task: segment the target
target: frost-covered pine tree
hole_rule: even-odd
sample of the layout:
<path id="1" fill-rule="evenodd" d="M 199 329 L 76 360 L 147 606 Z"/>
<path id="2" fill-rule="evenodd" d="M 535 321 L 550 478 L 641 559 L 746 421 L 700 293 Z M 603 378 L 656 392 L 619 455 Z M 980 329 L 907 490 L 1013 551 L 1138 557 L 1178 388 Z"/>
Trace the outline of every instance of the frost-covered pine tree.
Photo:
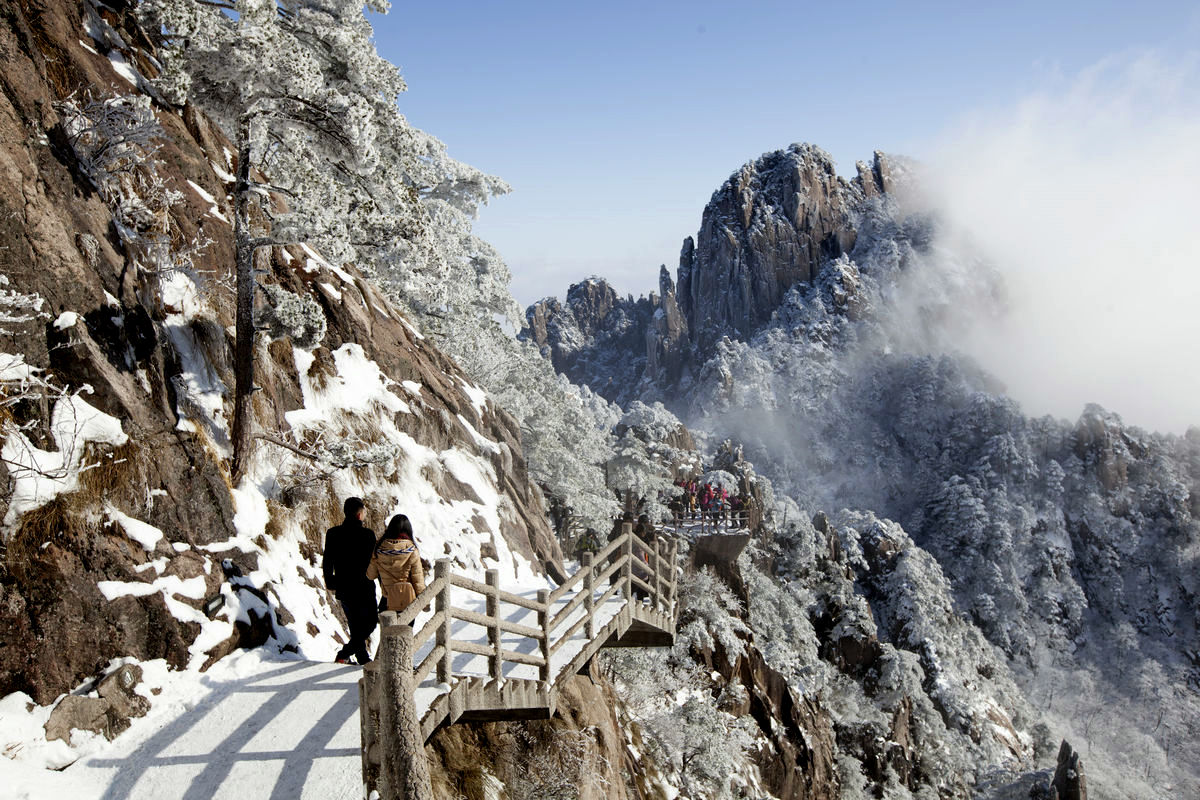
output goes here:
<path id="1" fill-rule="evenodd" d="M 163 39 L 161 90 L 171 100 L 195 102 L 218 121 L 237 148 L 237 172 L 234 193 L 237 294 L 233 473 L 239 477 L 251 437 L 250 394 L 253 390 L 254 258 L 262 247 L 299 242 L 313 242 L 332 263 L 368 258 L 397 258 L 422 229 L 423 214 L 414 175 L 422 170 L 413 132 L 396 108 L 396 97 L 406 87 L 396 67 L 377 55 L 361 0 L 148 0 L 143 6 L 149 30 L 159 31 Z M 371 10 L 385 12 L 388 4 L 375 0 L 366 4 Z"/>
<path id="2" fill-rule="evenodd" d="M 570 514 L 586 526 L 601 528 L 620 509 L 606 485 L 603 466 L 612 454 L 610 430 L 621 414 L 600 397 L 559 377 L 530 343 L 518 341 L 503 321 L 520 318 L 520 311 L 509 290 L 510 272 L 495 248 L 472 233 L 472 219 L 489 197 L 509 190 L 503 182 L 449 157 L 442 142 L 416 129 L 411 133 L 420 157 L 412 175 L 426 223 L 421 236 L 409 243 L 402 260 L 378 260 L 367 265 L 372 275 L 398 303 L 410 310 L 441 348 L 521 422 L 522 443 L 532 477 L 570 509 Z"/>
<path id="3" fill-rule="evenodd" d="M 635 400 L 617 426 L 618 439 L 614 455 L 606 465 L 608 483 L 610 487 L 623 493 L 628 507 L 634 499 L 642 501 L 644 509 L 653 517 L 663 517 L 666 511 L 660 497 L 677 492 L 672 482 L 673 467 L 683 454 L 669 442 L 684 428 L 679 420 L 660 403 L 648 405 Z"/>
<path id="4" fill-rule="evenodd" d="M 537 355 L 530 344 L 508 339 L 500 342 L 498 347 L 511 348 L 515 355 L 503 372 L 493 373 L 489 389 L 521 420 L 522 440 L 533 477 L 567 505 L 583 525 L 600 529 L 621 510 L 606 483 L 603 466 L 613 453 L 609 425 L 588 405 L 586 397 L 563 377 L 555 375 L 548 363 Z"/>
<path id="5" fill-rule="evenodd" d="M 271 2 L 262 0 L 146 0 L 151 29 L 162 30 L 167 44 L 161 86 L 169 97 L 196 101 L 224 127 L 238 147 L 238 173 L 234 196 L 238 278 L 237 352 L 234 421 L 234 474 L 238 475 L 250 436 L 249 394 L 253 385 L 252 343 L 254 252 L 261 247 L 299 241 L 313 242 L 335 264 L 353 260 L 418 317 L 437 342 L 520 419 L 532 474 L 592 525 L 610 516 L 617 508 L 605 485 L 602 466 L 611 454 L 607 429 L 583 398 L 502 328 L 497 319 L 520 316 L 508 288 L 509 272 L 496 251 L 471 232 L 471 218 L 490 195 L 508 191 L 505 183 L 450 158 L 440 140 L 408 126 L 394 105 L 404 84 L 395 68 L 376 55 L 361 5 L 345 0 Z M 368 3 L 373 10 L 385 11 L 385 3 Z"/>

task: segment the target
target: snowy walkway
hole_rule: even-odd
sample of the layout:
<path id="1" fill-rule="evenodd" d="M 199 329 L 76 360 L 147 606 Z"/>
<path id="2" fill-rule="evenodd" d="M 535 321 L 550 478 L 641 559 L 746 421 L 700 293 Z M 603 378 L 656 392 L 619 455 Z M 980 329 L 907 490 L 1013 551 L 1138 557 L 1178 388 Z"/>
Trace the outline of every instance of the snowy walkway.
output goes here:
<path id="1" fill-rule="evenodd" d="M 151 714 L 110 743 L 104 742 L 61 772 L 9 773 L 0 762 L 0 797 L 72 800 L 295 800 L 356 800 L 362 797 L 362 772 L 359 680 L 364 671 L 356 666 L 308 662 L 257 650 L 241 651 L 221 660 L 207 673 L 163 671 L 162 694 L 152 698 Z M 557 617 L 573 601 L 577 606 L 554 624 L 556 645 L 550 661 L 551 684 L 572 673 L 601 647 L 614 645 L 643 618 L 663 626 L 669 619 L 649 604 L 632 603 L 605 580 L 596 582 L 592 618 L 596 636 L 588 638 L 582 582 L 549 601 L 550 618 Z M 415 691 L 419 715 L 433 726 L 456 720 L 444 718 L 440 700 L 457 688 L 492 690 L 488 656 L 457 651 L 452 654 L 452 683 L 439 685 L 430 674 Z M 538 666 L 503 660 L 501 685 L 540 686 Z M 452 640 L 484 647 L 488 642 L 488 629 L 483 625 L 457 618 L 451 623 Z M 498 614 L 508 622 L 529 628 L 538 627 L 538 611 L 501 599 Z M 476 591 L 454 586 L 450 603 L 455 609 L 486 615 L 485 598 Z M 537 656 L 539 640 L 506 631 L 500 636 L 503 651 Z M 512 587 L 513 594 L 534 602 L 543 586 Z M 415 653 L 417 663 L 437 645 L 431 637 Z M 431 609 L 417 618 L 417 631 L 435 614 Z M 543 688 L 537 697 L 554 696 Z"/>
<path id="2" fill-rule="evenodd" d="M 312 798 L 316 800 L 356 800 L 361 797 L 361 770 L 358 683 L 361 669 L 351 666 L 243 657 L 239 671 L 254 670 L 250 675 L 203 681 L 205 693 L 182 713 L 134 739 L 121 736 L 103 751 L 75 763 L 62 774 L 67 780 L 56 795 L 76 800 L 206 800 L 210 798 L 241 800 Z"/>
<path id="3" fill-rule="evenodd" d="M 70 800 L 250 800 L 283 799 L 356 800 L 362 796 L 358 681 L 363 671 L 355 666 L 297 661 L 264 660 L 241 666 L 252 674 L 202 680 L 207 693 L 188 710 L 136 744 L 120 736 L 107 751 L 80 760 L 65 772 L 74 778 Z M 453 672 L 457 677 L 487 677 L 487 658 L 461 652 L 453 658 Z M 415 694 L 420 716 L 424 717 L 432 702 L 450 688 L 426 679 Z M 454 639 L 486 644 L 488 635 L 483 627 L 459 620 L 453 624 Z M 465 590 L 454 589 L 454 606 L 483 614 L 483 597 Z M 556 654 L 555 664 L 567 664 L 587 643 L 586 637 L 579 633 Z M 512 622 L 535 626 L 536 612 L 502 603 L 502 611 Z M 537 668 L 506 661 L 505 678 L 537 680 Z M 606 624 L 625 606 L 624 599 L 613 599 L 597 610 L 597 623 Z M 529 653 L 537 643 L 508 633 L 503 638 L 505 649 Z M 434 646 L 431 640 L 418 653 L 418 660 Z M 520 592 L 535 600 L 536 589 Z M 582 613 L 582 609 L 568 618 L 571 625 Z M 562 599 L 555 608 L 564 608 L 568 599 Z M 93 788 L 77 791 L 76 784 Z"/>

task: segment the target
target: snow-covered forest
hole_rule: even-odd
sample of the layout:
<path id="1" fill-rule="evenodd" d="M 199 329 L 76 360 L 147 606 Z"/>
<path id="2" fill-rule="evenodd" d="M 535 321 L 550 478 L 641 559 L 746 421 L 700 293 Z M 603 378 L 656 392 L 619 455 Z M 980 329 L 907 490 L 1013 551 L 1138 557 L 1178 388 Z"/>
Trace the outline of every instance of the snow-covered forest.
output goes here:
<path id="1" fill-rule="evenodd" d="M 365 497 L 378 530 L 394 512 L 411 516 L 422 551 L 476 577 L 497 568 L 506 584 L 536 591 L 563 574 L 583 531 L 604 535 L 622 510 L 637 507 L 664 523 L 681 474 L 746 487 L 755 504 L 753 539 L 737 561 L 688 573 L 675 647 L 602 654 L 575 703 L 544 723 L 486 723 L 427 745 L 442 797 L 581 798 L 1028 797 L 1046 791 L 1063 738 L 1081 752 L 1092 798 L 1185 797 L 1200 791 L 1196 557 L 1200 528 L 1200 434 L 1165 436 L 1124 425 L 1117 414 L 1092 405 L 1074 422 L 1029 416 L 955 344 L 979 315 L 1004 313 L 1005 276 L 919 199 L 920 166 L 881 155 L 846 182 L 819 148 L 800 144 L 747 163 L 716 191 L 675 277 L 650 299 L 617 298 L 590 281 L 559 304 L 521 314 L 502 255 L 471 231 L 475 214 L 507 184 L 451 157 L 437 138 L 403 117 L 404 78 L 374 48 L 370 18 L 389 4 L 343 0 L 55 0 L 35 14 L 20 3 L 4 16 L 6 113 L 0 278 L 0 427 L 7 492 L 3 525 L 0 770 L 22 798 L 74 790 L 80 797 L 237 791 L 224 771 L 207 783 L 120 777 L 122 758 L 148 773 L 152 743 L 225 688 L 291 661 L 330 662 L 346 625 L 321 579 L 320 548 L 345 496 Z M 118 704 L 102 680 L 136 665 L 141 685 Z M 331 789 L 317 773 L 298 793 L 357 797 L 359 785 Z M 91 718 L 52 737 L 56 707 Z M 243 796 L 281 791 L 265 777 Z"/>

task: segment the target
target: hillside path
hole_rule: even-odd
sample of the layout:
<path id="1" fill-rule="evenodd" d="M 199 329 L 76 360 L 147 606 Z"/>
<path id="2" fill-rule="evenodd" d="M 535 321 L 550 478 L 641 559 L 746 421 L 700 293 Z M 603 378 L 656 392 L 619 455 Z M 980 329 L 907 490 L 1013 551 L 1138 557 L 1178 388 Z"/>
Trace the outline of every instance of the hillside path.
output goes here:
<path id="1" fill-rule="evenodd" d="M 239 667 L 238 674 L 200 677 L 204 692 L 183 714 L 160 721 L 157 731 L 131 730 L 99 753 L 82 758 L 65 771 L 88 791 L 72 791 L 70 800 L 246 800 L 359 800 L 362 796 L 361 732 L 358 682 L 363 672 L 359 666 L 267 658 Z M 453 664 L 456 678 L 487 676 L 487 658 L 457 653 Z M 429 679 L 418 687 L 415 699 L 421 716 L 447 688 Z M 487 630 L 479 626 L 456 620 L 454 638 L 486 644 Z M 472 593 L 455 590 L 455 605 L 482 613 L 482 598 Z M 587 643 L 586 636 L 576 635 L 555 661 L 559 669 Z M 613 600 L 598 610 L 597 619 L 605 623 L 623 608 L 624 600 Z M 536 677 L 536 670 L 509 663 L 506 678 Z M 505 613 L 515 621 L 530 623 L 527 610 L 510 606 Z M 527 651 L 532 646 L 516 637 L 505 636 L 505 647 Z"/>
<path id="2" fill-rule="evenodd" d="M 360 667 L 299 661 L 267 661 L 261 672 L 239 679 L 210 681 L 210 693 L 187 712 L 169 721 L 130 750 L 122 752 L 120 737 L 113 744 L 113 752 L 101 753 L 77 762 L 67 770 L 98 788 L 94 797 L 104 800 L 208 800 L 257 800 L 295 798 L 319 800 L 358 800 L 362 797 L 358 685 Z"/>

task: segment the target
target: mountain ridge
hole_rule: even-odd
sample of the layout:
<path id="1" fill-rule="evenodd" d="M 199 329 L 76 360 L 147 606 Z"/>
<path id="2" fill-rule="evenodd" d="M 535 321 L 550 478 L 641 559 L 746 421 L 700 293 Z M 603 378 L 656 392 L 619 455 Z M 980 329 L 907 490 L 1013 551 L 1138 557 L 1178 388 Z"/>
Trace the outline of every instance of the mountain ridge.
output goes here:
<path id="1" fill-rule="evenodd" d="M 792 285 L 816 281 L 825 262 L 854 250 L 859 217 L 870 202 L 878 203 L 895 194 L 909 171 L 906 160 L 876 152 L 871 165 L 859 161 L 857 177 L 848 181 L 838 176 L 829 153 L 811 144 L 795 144 L 784 150 L 768 153 L 737 170 L 713 194 L 703 212 L 699 234 L 684 239 L 674 281 L 664 265 L 659 271 L 659 290 L 641 298 L 620 297 L 604 279 L 594 277 L 569 286 L 565 304 L 551 297 L 529 305 L 521 336 L 535 343 L 563 374 L 575 382 L 586 384 L 610 401 L 661 400 L 674 407 L 668 393 L 686 388 L 691 377 L 708 359 L 722 337 L 748 339 L 768 323 Z"/>
<path id="2" fill-rule="evenodd" d="M 1199 633 L 1194 548 L 1200 537 L 1200 427 L 1183 437 L 1145 432 L 1097 405 L 1086 406 L 1075 421 L 1027 417 L 985 368 L 960 352 L 958 342 L 980 318 L 1007 312 L 1006 291 L 1000 266 L 984 259 L 932 209 L 909 201 L 918 169 L 902 158 L 876 158 L 888 171 L 888 191 L 857 195 L 858 204 L 846 210 L 838 201 L 818 210 L 812 228 L 828 242 L 815 267 L 805 248 L 779 249 L 779 237 L 803 207 L 791 192 L 790 172 L 767 184 L 769 197 L 743 192 L 768 164 L 790 164 L 804 153 L 810 169 L 826 166 L 815 149 L 790 148 L 746 165 L 722 185 L 704 212 L 699 245 L 686 241 L 675 295 L 688 329 L 688 350 L 676 381 L 644 368 L 621 373 L 621 394 L 592 383 L 597 392 L 667 403 L 702 441 L 732 440 L 802 515 L 839 508 L 845 526 L 859 513 L 896 525 L 949 579 L 952 613 L 966 617 L 1002 654 L 1023 692 L 1068 705 L 1027 718 L 1097 738 L 1080 714 L 1110 713 L 1124 725 L 1103 735 L 1103 761 L 1088 764 L 1095 797 L 1138 797 L 1153 786 L 1196 786 L 1200 753 L 1172 746 L 1200 720 L 1192 642 Z M 608 352 L 602 322 L 587 321 L 597 335 L 555 340 L 548 325 L 542 352 L 566 365 L 563 374 L 588 384 L 588 364 L 639 364 L 632 354 Z M 767 313 L 728 287 L 775 258 L 790 265 L 773 273 L 795 281 L 781 290 L 759 283 L 762 298 L 779 298 Z M 888 619 L 898 597 L 871 592 L 875 619 Z M 1129 753 L 1136 747 L 1158 765 L 1133 778 Z M 879 623 L 878 639 L 921 653 L 920 643 L 902 644 Z M 860 164 L 860 185 L 878 188 L 881 176 Z M 559 311 L 561 328 L 573 332 L 570 305 Z M 663 292 L 648 301 L 661 307 L 670 287 L 662 269 Z M 1086 711 L 1100 697 L 1116 712 Z M 820 172 L 822 186 L 852 186 Z M 926 674 L 936 673 L 936 663 L 921 656 Z M 705 268 L 703 282 L 688 273 L 698 264 Z M 837 219 L 846 228 L 828 231 L 825 221 Z M 874 570 L 863 570 L 863 582 L 874 583 Z M 648 331 L 648 346 L 664 340 Z M 706 236 L 713 245 L 699 257 Z"/>

